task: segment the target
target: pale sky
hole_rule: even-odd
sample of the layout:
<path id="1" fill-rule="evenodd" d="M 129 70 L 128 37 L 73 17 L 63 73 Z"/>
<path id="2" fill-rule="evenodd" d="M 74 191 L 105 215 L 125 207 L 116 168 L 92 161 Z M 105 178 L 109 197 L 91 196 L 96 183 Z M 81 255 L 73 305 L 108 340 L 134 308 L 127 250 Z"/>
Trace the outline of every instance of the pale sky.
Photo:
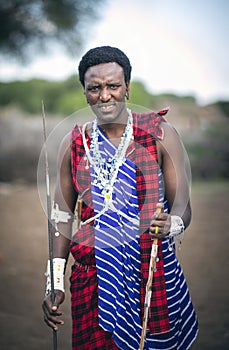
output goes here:
<path id="1" fill-rule="evenodd" d="M 21 80 L 37 77 L 55 80 L 64 79 L 76 72 L 81 55 L 89 49 L 96 46 L 105 45 L 117 46 L 126 53 L 132 63 L 132 79 L 137 79 L 142 81 L 151 93 L 158 93 L 167 92 L 176 93 L 180 95 L 193 94 L 201 104 L 209 103 L 219 99 L 229 99 L 229 54 L 228 49 L 229 27 L 229 2 L 225 0 L 131 0 L 124 1 L 118 0 L 108 0 L 107 5 L 101 8 L 101 20 L 91 27 L 88 27 L 89 39 L 79 57 L 71 58 L 64 54 L 63 48 L 54 50 L 49 55 L 37 57 L 30 65 L 21 66 L 9 61 L 5 62 L 0 58 L 0 81 Z"/>

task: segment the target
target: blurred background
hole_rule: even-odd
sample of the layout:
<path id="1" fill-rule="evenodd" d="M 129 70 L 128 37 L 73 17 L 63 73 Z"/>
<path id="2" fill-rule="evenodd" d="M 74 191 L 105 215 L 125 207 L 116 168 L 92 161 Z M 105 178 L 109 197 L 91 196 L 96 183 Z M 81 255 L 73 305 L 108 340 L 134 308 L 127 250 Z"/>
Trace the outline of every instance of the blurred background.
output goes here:
<path id="1" fill-rule="evenodd" d="M 131 96 L 130 101 L 133 111 L 135 105 L 156 111 L 170 105 L 170 111 L 166 119 L 178 129 L 188 153 L 192 170 L 192 195 L 193 221 L 187 232 L 182 249 L 178 253 L 199 319 L 200 331 L 193 350 L 229 349 L 229 308 L 227 298 L 229 287 L 227 282 L 228 270 L 228 242 L 227 235 L 228 225 L 229 183 L 228 179 L 229 157 L 229 70 L 228 66 L 229 2 L 225 0 L 196 0 L 126 1 L 99 0 L 95 1 L 51 0 L 1 0 L 0 5 L 0 216 L 1 223 L 0 246 L 0 301 L 0 348 L 9 350 L 16 349 L 51 349 L 51 333 L 43 323 L 41 305 L 44 292 L 44 273 L 48 252 L 47 223 L 40 196 L 44 191 L 40 156 L 43 142 L 41 110 L 41 100 L 44 100 L 47 122 L 47 129 L 50 141 L 49 150 L 50 172 L 53 181 L 58 144 L 62 137 L 74 124 L 87 118 L 87 107 L 82 88 L 78 80 L 77 68 L 82 55 L 90 48 L 103 45 L 117 46 L 127 54 L 132 64 Z M 66 323 L 59 336 L 59 349 L 70 349 L 71 337 L 70 296 L 68 291 L 64 307 Z"/>

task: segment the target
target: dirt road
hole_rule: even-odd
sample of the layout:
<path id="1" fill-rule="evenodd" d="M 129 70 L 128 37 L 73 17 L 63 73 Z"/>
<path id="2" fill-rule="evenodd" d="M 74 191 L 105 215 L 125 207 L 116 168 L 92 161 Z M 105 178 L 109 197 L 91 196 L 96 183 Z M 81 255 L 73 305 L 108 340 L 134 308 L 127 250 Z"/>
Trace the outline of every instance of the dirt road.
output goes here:
<path id="1" fill-rule="evenodd" d="M 44 350 L 52 349 L 52 332 L 44 325 L 42 316 L 41 305 L 44 293 L 44 273 L 48 252 L 47 225 L 45 216 L 39 200 L 36 186 L 24 185 L 0 184 L 0 214 L 1 224 L 0 247 L 0 298 L 1 302 L 0 313 L 0 350 Z M 228 226 L 229 183 L 204 183 L 194 185 L 192 193 L 193 219 L 191 227 L 187 230 L 181 251 L 178 255 L 186 277 L 199 320 L 200 330 L 198 338 L 192 350 L 224 350 L 229 349 L 229 304 L 228 300 L 229 292 L 228 276 L 229 268 L 228 251 L 229 253 Z M 58 344 L 60 350 L 70 350 L 71 343 L 70 296 L 67 292 L 67 300 L 63 307 L 65 314 L 65 325 L 58 334 Z"/>

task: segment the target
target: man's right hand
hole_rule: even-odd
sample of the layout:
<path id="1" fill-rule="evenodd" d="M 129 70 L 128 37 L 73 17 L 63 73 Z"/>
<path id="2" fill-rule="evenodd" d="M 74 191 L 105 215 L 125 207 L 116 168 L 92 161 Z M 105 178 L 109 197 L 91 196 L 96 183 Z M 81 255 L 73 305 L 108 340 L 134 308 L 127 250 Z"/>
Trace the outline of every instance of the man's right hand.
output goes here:
<path id="1" fill-rule="evenodd" d="M 47 295 L 44 300 L 42 306 L 42 307 L 44 314 L 44 320 L 48 326 L 52 328 L 56 331 L 59 329 L 57 325 L 58 324 L 64 325 L 64 321 L 58 317 L 64 314 L 62 313 L 64 312 L 58 311 L 60 304 L 62 304 L 65 298 L 65 294 L 64 292 L 59 290 L 54 290 L 55 295 L 55 299 L 54 303 L 52 303 L 51 298 L 51 293 Z"/>

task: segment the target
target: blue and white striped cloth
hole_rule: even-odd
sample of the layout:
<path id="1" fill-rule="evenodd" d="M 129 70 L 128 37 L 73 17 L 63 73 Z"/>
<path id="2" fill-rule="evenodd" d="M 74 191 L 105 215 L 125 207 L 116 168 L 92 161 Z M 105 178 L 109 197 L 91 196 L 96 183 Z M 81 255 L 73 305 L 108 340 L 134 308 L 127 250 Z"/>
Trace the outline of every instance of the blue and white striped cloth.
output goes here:
<path id="1" fill-rule="evenodd" d="M 138 350 L 140 341 L 142 327 L 140 319 L 140 257 L 139 228 L 138 197 L 137 199 L 135 164 L 126 158 L 119 170 L 118 178 L 114 186 L 113 203 L 118 212 L 109 210 L 95 220 L 95 249 L 98 283 L 99 324 L 105 330 L 111 332 L 114 340 L 119 348 L 125 350 Z M 162 244 L 169 315 L 171 327 L 170 331 L 162 334 L 147 334 L 144 350 L 171 349 L 187 350 L 196 337 L 198 327 L 195 312 L 193 308 L 184 276 L 174 251 L 169 250 L 169 239 L 164 239 Z M 91 168 L 92 195 L 95 215 L 103 209 L 104 203 L 104 198 L 98 185 L 94 182 L 95 176 L 93 168 Z M 116 148 L 103 134 L 99 128 L 99 136 L 100 152 L 108 161 L 114 155 Z M 160 200 L 163 201 L 164 197 L 161 171 L 159 175 L 160 191 Z M 126 218 L 126 215 L 138 220 L 134 223 Z M 123 218 L 122 213 L 126 214 Z"/>
<path id="2" fill-rule="evenodd" d="M 170 324 L 170 331 L 163 334 L 156 334 L 152 335 L 147 332 L 146 341 L 144 349 L 151 350 L 157 350 L 161 349 L 172 350 L 185 350 L 190 348 L 197 335 L 198 329 L 198 325 L 196 315 L 191 300 L 184 276 L 182 270 L 174 252 L 174 251 L 169 250 L 169 243 L 167 239 L 164 239 L 162 243 L 162 249 L 164 262 L 164 266 L 166 285 L 166 289 L 168 304 L 168 309 Z"/>
<path id="3" fill-rule="evenodd" d="M 141 335 L 140 306 L 140 261 L 139 228 L 138 199 L 136 188 L 136 182 L 135 165 L 130 160 L 126 159 L 119 169 L 118 178 L 114 185 L 113 198 L 113 204 L 117 210 L 116 212 L 109 210 L 100 216 L 95 222 L 95 251 L 98 281 L 99 323 L 103 329 L 112 333 L 112 337 L 120 349 L 133 350 L 138 349 Z M 92 194 L 95 215 L 103 209 L 104 203 L 104 198 L 98 185 L 94 183 L 95 175 L 91 168 Z M 107 159 L 107 163 L 112 158 L 117 148 L 105 138 L 103 134 L 99 131 L 99 137 L 100 151 L 103 158 Z M 126 218 L 135 219 L 134 222 Z"/>

